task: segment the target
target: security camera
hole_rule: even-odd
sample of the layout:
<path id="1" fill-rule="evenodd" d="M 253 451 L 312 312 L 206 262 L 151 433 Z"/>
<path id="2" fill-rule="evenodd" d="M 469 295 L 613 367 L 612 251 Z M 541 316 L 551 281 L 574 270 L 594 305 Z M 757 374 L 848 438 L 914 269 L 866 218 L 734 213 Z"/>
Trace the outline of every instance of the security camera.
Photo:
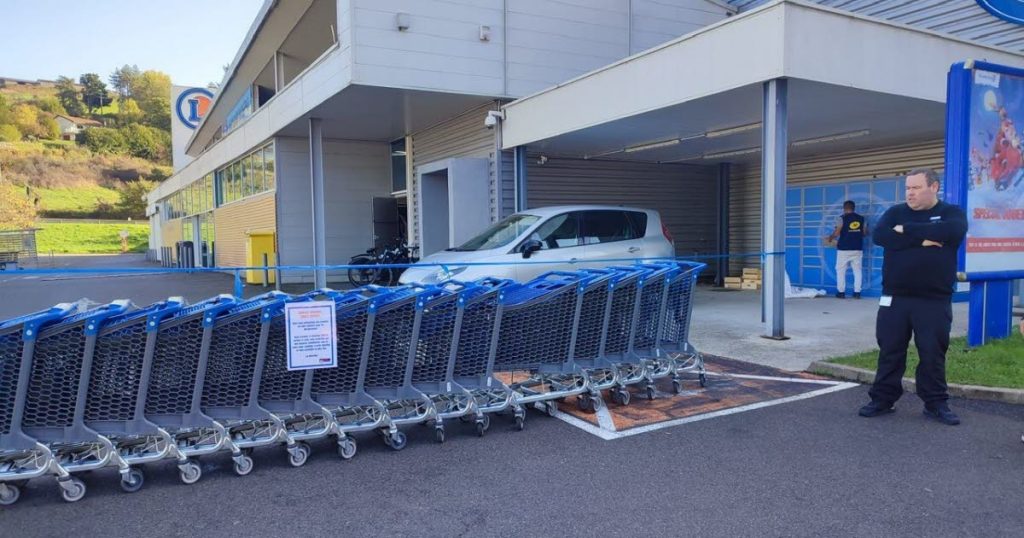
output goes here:
<path id="1" fill-rule="evenodd" d="M 502 111 L 488 111 L 487 115 L 484 122 L 486 128 L 493 129 L 497 125 L 500 120 L 504 119 L 504 115 Z"/>

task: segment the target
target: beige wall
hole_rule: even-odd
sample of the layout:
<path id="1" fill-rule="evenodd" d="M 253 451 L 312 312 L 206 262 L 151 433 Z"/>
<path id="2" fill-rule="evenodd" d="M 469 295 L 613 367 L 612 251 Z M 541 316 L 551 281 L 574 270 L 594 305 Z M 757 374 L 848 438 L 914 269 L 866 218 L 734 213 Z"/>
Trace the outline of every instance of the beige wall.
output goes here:
<path id="1" fill-rule="evenodd" d="M 220 267 L 239 267 L 246 266 L 246 249 L 247 233 L 254 231 L 276 231 L 275 192 L 268 192 L 214 209 L 216 265 Z"/>

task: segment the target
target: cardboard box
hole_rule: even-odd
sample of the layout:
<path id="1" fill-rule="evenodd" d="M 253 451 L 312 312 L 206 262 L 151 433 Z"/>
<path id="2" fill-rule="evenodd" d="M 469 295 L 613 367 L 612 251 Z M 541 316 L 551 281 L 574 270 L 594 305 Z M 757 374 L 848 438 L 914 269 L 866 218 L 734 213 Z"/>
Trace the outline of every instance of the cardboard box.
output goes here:
<path id="1" fill-rule="evenodd" d="M 762 287 L 760 282 L 743 282 L 740 287 L 745 290 L 758 290 Z"/>
<path id="2" fill-rule="evenodd" d="M 727 284 L 731 283 L 740 284 L 744 280 L 740 277 L 725 277 L 723 282 Z"/>
<path id="3" fill-rule="evenodd" d="M 752 277 L 756 277 L 760 278 L 762 272 L 760 268 L 743 268 L 743 276 L 745 277 L 749 276 Z"/>
<path id="4" fill-rule="evenodd" d="M 742 289 L 742 283 L 725 283 L 723 288 L 730 289 Z"/>

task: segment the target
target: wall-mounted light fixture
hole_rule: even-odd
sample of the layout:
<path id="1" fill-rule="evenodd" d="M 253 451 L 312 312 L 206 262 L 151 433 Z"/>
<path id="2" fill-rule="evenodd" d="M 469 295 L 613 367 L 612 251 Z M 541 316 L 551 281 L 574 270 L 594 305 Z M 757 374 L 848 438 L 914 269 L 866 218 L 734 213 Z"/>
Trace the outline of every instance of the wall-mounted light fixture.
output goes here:
<path id="1" fill-rule="evenodd" d="M 398 31 L 403 32 L 410 28 L 410 16 L 408 13 L 400 12 L 396 14 L 395 20 L 395 24 Z"/>

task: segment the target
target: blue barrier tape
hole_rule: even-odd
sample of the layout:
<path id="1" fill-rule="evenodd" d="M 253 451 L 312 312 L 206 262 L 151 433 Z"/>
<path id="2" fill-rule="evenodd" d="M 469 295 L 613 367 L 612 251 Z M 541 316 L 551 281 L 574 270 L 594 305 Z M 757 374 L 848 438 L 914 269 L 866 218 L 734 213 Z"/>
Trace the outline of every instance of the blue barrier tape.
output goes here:
<path id="1" fill-rule="evenodd" d="M 597 261 L 604 263 L 638 263 L 654 261 L 687 261 L 741 258 L 759 258 L 763 261 L 766 257 L 784 255 L 784 252 L 759 252 L 727 255 L 709 255 L 666 257 L 626 258 L 570 261 L 566 260 L 550 261 L 482 262 L 451 262 L 437 263 L 421 262 L 406 264 L 368 264 L 352 265 L 347 264 L 318 266 L 312 265 L 257 266 L 234 267 L 182 268 L 155 267 L 151 268 L 108 268 L 20 269 L 9 272 L 12 275 L 117 274 L 121 275 L 134 274 L 212 273 L 231 273 L 235 274 L 236 288 L 241 281 L 241 272 L 249 270 L 298 271 L 324 270 L 328 271 L 345 270 L 355 268 L 384 268 L 437 267 L 447 270 L 451 267 L 476 267 L 521 265 L 588 264 Z"/>

